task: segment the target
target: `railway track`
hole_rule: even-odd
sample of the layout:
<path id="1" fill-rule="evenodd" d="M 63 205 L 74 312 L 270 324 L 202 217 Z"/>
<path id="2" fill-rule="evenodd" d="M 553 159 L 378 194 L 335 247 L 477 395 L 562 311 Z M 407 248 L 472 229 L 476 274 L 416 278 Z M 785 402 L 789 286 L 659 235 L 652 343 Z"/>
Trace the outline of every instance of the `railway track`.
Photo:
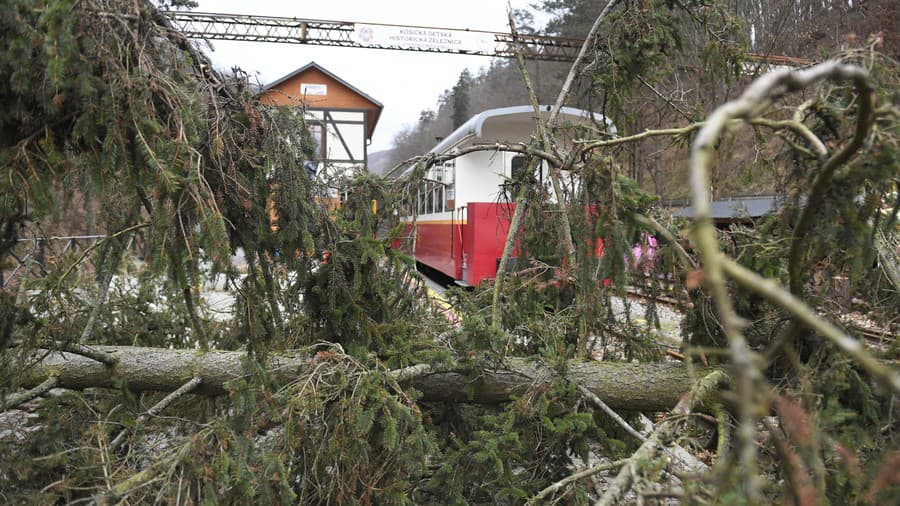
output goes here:
<path id="1" fill-rule="evenodd" d="M 869 328 L 856 324 L 845 322 L 839 322 L 839 325 L 844 328 L 852 335 L 858 336 L 865 339 L 869 345 L 883 352 L 897 339 L 898 335 L 889 328 Z M 694 307 L 690 301 L 684 300 L 680 301 L 672 296 L 664 295 L 657 295 L 649 294 L 644 290 L 636 286 L 629 286 L 626 290 L 630 299 L 642 301 L 653 301 L 657 304 L 665 305 L 674 310 Z M 830 319 L 826 314 L 820 312 L 820 316 Z"/>
<path id="2" fill-rule="evenodd" d="M 669 306 L 673 309 L 677 309 L 687 307 L 692 307 L 692 302 L 685 300 L 681 301 L 670 295 L 650 294 L 638 287 L 630 285 L 626 288 L 626 292 L 629 298 L 648 302 L 652 301 L 658 304 L 663 304 Z"/>
<path id="3" fill-rule="evenodd" d="M 665 306 L 676 313 L 694 306 L 687 298 L 679 300 L 674 293 L 670 294 L 654 294 L 648 293 L 647 289 L 638 285 L 629 285 L 626 289 L 627 299 L 643 304 L 652 303 Z M 857 325 L 844 323 L 840 325 L 844 327 L 852 334 L 865 339 L 868 345 L 880 351 L 885 351 L 897 339 L 897 335 L 888 328 L 878 329 L 868 328 Z M 435 274 L 422 271 L 423 275 L 427 281 L 426 285 L 430 297 L 437 300 L 440 305 L 449 310 L 444 294 L 448 285 L 445 279 L 435 279 Z M 669 292 L 674 291 L 670 287 Z"/>

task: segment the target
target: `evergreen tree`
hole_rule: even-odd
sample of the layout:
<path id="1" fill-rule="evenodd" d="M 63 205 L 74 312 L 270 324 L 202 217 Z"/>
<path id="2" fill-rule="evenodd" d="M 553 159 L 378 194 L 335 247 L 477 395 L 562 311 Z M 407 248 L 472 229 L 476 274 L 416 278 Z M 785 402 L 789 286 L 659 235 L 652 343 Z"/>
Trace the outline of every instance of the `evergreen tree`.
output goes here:
<path id="1" fill-rule="evenodd" d="M 473 80 L 472 76 L 468 69 L 464 69 L 461 73 L 456 83 L 450 93 L 450 102 L 452 109 L 452 125 L 454 130 L 460 126 L 471 117 L 470 104 L 470 99 L 469 95 Z"/>

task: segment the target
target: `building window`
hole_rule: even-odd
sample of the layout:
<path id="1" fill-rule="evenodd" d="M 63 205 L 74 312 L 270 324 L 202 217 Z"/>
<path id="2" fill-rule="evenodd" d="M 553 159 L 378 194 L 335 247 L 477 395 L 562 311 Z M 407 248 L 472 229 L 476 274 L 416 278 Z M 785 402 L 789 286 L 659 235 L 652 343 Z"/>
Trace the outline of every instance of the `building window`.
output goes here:
<path id="1" fill-rule="evenodd" d="M 318 166 L 317 162 L 310 160 L 305 160 L 303 165 L 310 180 L 315 179 L 318 171 Z"/>
<path id="2" fill-rule="evenodd" d="M 316 159 L 320 160 L 324 160 L 326 151 L 325 133 L 325 129 L 323 125 L 319 123 L 308 123 L 307 126 L 309 132 L 312 139 L 315 144 L 315 151 L 314 151 Z"/>

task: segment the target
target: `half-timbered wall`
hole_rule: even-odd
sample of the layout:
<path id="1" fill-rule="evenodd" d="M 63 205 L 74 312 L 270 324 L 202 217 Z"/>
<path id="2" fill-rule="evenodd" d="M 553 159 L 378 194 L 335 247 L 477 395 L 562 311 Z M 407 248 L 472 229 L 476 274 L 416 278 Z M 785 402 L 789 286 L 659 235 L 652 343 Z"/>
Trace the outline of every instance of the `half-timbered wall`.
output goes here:
<path id="1" fill-rule="evenodd" d="M 340 163 L 363 164 L 366 160 L 366 133 L 367 111 L 363 110 L 354 111 L 342 110 L 319 110 L 309 109 L 306 113 L 309 124 L 320 127 L 311 129 L 320 147 L 319 155 L 322 159 L 332 163 Z"/>

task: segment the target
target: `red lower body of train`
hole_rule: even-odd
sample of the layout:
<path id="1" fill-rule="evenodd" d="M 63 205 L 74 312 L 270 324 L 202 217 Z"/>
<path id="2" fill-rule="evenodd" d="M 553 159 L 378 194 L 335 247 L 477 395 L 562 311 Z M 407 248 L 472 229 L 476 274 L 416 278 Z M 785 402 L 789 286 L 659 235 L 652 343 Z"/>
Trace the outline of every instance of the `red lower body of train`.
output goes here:
<path id="1" fill-rule="evenodd" d="M 487 279 L 493 279 L 496 274 L 498 262 L 502 254 L 515 204 L 471 202 L 468 205 L 454 210 L 450 220 L 420 220 L 416 224 L 415 256 L 416 260 L 454 279 L 460 284 L 474 286 Z"/>
<path id="2" fill-rule="evenodd" d="M 420 219 L 416 223 L 415 257 L 417 261 L 454 279 L 459 284 L 466 286 L 476 286 L 481 282 L 495 277 L 505 244 L 510 224 L 516 205 L 512 203 L 470 202 L 468 205 L 454 210 L 449 220 Z M 597 239 L 596 253 L 599 258 L 603 250 L 602 241 Z"/>

